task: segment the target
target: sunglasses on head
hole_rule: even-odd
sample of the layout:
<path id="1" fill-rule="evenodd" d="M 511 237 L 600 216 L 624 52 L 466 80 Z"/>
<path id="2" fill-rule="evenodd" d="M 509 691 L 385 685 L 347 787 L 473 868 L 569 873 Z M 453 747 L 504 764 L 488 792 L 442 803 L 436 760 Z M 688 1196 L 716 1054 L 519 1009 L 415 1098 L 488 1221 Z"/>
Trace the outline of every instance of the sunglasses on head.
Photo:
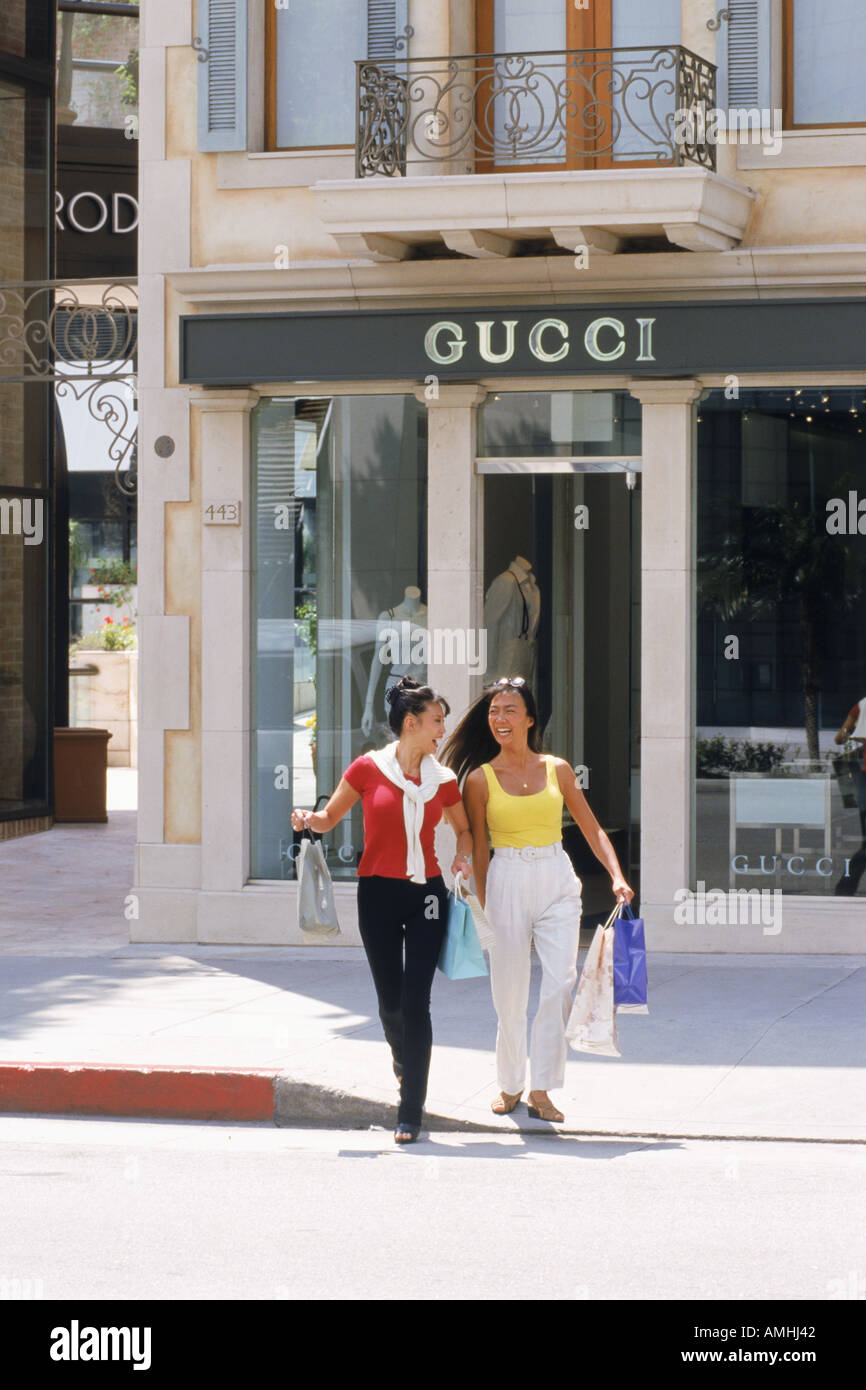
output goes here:
<path id="1" fill-rule="evenodd" d="M 525 679 L 519 676 L 514 678 L 502 677 L 494 683 L 496 687 L 509 687 L 520 688 L 526 685 Z"/>

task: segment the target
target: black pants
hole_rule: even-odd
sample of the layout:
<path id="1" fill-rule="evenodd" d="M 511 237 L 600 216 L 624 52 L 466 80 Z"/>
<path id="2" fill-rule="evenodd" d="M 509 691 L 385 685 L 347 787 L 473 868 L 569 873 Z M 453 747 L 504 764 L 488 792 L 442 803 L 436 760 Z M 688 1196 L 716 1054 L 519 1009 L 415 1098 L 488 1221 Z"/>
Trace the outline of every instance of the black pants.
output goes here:
<path id="1" fill-rule="evenodd" d="M 380 1019 L 396 1065 L 402 1076 L 398 1122 L 420 1126 L 426 1094 L 432 1042 L 430 995 L 433 978 L 446 927 L 448 905 L 446 888 L 441 874 L 420 885 L 409 880 L 370 875 L 358 879 L 358 908 L 360 932 L 377 992 Z"/>

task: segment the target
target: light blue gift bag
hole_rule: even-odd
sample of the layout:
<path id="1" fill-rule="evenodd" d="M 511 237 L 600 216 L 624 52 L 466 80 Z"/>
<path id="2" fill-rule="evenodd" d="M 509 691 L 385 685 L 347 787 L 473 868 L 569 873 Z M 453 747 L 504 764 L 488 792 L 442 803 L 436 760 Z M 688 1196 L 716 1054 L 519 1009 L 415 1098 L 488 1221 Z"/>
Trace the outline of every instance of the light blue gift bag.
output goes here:
<path id="1" fill-rule="evenodd" d="M 450 979 L 465 979 L 485 976 L 489 973 L 477 932 L 470 906 L 461 895 L 461 875 L 455 881 L 455 892 L 449 893 L 448 899 L 449 905 L 446 931 L 438 961 L 438 968 Z"/>

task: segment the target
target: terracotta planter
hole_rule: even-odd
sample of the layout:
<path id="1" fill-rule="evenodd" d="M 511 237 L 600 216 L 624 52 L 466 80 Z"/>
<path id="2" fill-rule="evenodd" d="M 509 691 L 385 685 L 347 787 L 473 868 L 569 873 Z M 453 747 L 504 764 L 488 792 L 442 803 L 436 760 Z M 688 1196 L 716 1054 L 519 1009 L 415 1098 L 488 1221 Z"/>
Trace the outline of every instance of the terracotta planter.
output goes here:
<path id="1" fill-rule="evenodd" d="M 56 822 L 107 822 L 107 746 L 112 735 L 108 730 L 85 728 L 62 728 L 54 728 L 54 767 L 55 801 L 54 818 Z"/>

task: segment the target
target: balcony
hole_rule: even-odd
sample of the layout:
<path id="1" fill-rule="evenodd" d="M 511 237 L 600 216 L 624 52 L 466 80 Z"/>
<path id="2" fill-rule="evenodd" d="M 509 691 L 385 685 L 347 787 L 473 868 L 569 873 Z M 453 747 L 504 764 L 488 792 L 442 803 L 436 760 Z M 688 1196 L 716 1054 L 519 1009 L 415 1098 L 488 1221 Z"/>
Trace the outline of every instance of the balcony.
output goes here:
<path id="1" fill-rule="evenodd" d="M 611 254 L 630 244 L 660 238 L 683 249 L 728 250 L 741 240 L 754 197 L 750 190 L 716 175 L 715 145 L 706 139 L 707 115 L 715 106 L 715 67 L 683 46 L 474 55 L 357 62 L 356 179 L 316 183 L 317 210 L 345 253 L 375 260 L 401 260 L 413 254 L 455 253 L 478 257 L 502 257 L 547 247 Z"/>

